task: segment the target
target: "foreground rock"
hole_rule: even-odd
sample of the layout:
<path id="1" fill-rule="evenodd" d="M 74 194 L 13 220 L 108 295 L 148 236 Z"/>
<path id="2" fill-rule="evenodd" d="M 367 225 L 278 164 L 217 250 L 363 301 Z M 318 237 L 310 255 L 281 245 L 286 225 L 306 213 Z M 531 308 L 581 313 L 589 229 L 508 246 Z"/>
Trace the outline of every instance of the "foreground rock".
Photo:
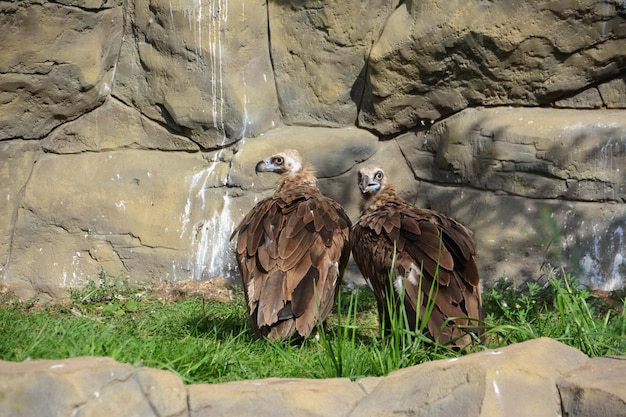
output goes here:
<path id="1" fill-rule="evenodd" d="M 177 375 L 170 372 L 121 364 L 109 358 L 86 357 L 62 360 L 43 360 L 18 363 L 0 362 L 0 414 L 8 416 L 46 416 L 106 417 L 118 415 L 173 417 L 202 417 L 232 415 L 261 417 L 283 415 L 314 416 L 491 416 L 504 415 L 527 416 L 560 415 L 572 417 L 583 416 L 623 416 L 626 402 L 626 358 L 613 357 L 590 359 L 579 351 L 547 338 L 543 338 L 496 350 L 491 350 L 452 360 L 436 361 L 394 372 L 382 378 L 312 380 L 275 378 L 217 384 L 200 384 L 185 386 Z"/>
<path id="2" fill-rule="evenodd" d="M 626 416 L 626 390 L 625 386 L 626 378 L 626 357 L 602 357 L 590 360 L 582 367 L 571 372 L 563 379 L 559 381 L 558 386 L 561 398 L 563 410 L 568 410 L 569 414 L 563 413 L 564 416 L 610 416 L 621 417 Z"/>

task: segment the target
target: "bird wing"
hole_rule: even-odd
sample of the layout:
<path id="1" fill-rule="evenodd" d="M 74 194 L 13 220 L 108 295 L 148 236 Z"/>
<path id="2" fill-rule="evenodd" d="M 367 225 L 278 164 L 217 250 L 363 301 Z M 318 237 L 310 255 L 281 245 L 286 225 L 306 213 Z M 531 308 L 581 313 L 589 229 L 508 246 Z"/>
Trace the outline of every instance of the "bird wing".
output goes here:
<path id="1" fill-rule="evenodd" d="M 259 202 L 243 220 L 234 233 L 238 233 L 237 257 L 244 285 L 253 328 L 257 336 L 263 334 L 263 328 L 286 326 L 291 334 L 296 331 L 304 337 L 308 336 L 320 318 L 324 320 L 330 312 L 339 283 L 349 255 L 348 235 L 351 223 L 341 206 L 332 200 L 321 195 L 317 190 L 310 187 L 299 188 L 284 190 L 279 194 Z M 285 339 L 292 335 L 277 334 L 275 338 Z"/>
<path id="2" fill-rule="evenodd" d="M 375 210 L 366 212 L 354 226 L 352 234 L 354 259 L 364 276 L 369 279 L 377 298 L 387 296 L 393 291 L 397 293 L 396 277 L 404 277 L 403 288 L 409 322 L 414 328 L 418 317 L 424 317 L 428 301 L 428 294 L 432 287 L 435 292 L 433 309 L 430 315 L 427 328 L 432 336 L 443 342 L 464 334 L 453 326 L 447 326 L 449 319 L 459 317 L 483 318 L 480 306 L 479 277 L 475 259 L 474 241 L 470 230 L 459 223 L 438 212 L 416 208 L 401 199 L 388 201 Z M 390 283 L 388 274 L 391 269 L 395 244 L 395 259 L 393 275 L 394 282 Z M 385 308 L 386 301 L 379 301 L 379 308 Z"/>

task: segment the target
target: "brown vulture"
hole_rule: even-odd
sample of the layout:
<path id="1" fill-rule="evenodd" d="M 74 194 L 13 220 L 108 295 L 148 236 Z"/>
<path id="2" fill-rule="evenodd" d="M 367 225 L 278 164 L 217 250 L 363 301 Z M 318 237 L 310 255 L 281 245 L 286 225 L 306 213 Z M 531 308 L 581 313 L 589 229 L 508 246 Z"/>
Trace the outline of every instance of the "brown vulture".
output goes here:
<path id="1" fill-rule="evenodd" d="M 322 195 L 317 186 L 315 172 L 311 166 L 302 162 L 300 155 L 294 150 L 287 150 L 258 162 L 255 172 L 272 172 L 281 174 L 273 195 L 258 202 L 235 229 L 231 237 L 238 235 L 236 253 L 237 261 L 242 278 L 250 322 L 256 338 L 266 337 L 272 340 L 286 340 L 299 335 L 306 338 L 320 321 L 324 321 L 331 311 L 350 254 L 349 237 L 351 222 L 341 206 L 333 200 Z"/>
<path id="2" fill-rule="evenodd" d="M 387 181 L 383 170 L 375 166 L 365 166 L 358 172 L 358 184 L 362 194 L 361 215 L 351 230 L 352 253 L 357 266 L 374 291 L 377 303 L 380 322 L 388 332 L 391 325 L 387 306 L 395 306 L 396 314 L 400 313 L 399 306 L 404 305 L 408 323 L 411 329 L 418 329 L 426 312 L 432 286 L 431 311 L 424 329 L 432 340 L 457 348 L 468 344 L 473 338 L 467 333 L 482 334 L 480 327 L 484 318 L 481 303 L 481 298 L 473 235 L 467 227 L 437 211 L 418 208 L 401 198 Z M 399 294 L 404 294 L 404 300 L 400 300 Z"/>

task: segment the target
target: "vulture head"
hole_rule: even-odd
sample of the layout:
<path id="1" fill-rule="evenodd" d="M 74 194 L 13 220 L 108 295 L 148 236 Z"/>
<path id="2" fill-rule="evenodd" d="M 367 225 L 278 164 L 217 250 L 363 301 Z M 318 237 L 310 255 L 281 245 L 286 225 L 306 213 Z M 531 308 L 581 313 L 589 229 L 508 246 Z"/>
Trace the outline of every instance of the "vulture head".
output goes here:
<path id="1" fill-rule="evenodd" d="M 276 191 L 280 191 L 284 188 L 288 189 L 290 185 L 299 184 L 311 185 L 316 186 L 316 177 L 315 170 L 309 165 L 303 162 L 299 153 L 296 150 L 288 149 L 266 158 L 258 162 L 255 168 L 255 173 L 264 172 L 271 172 L 281 174 L 281 178 L 276 185 Z"/>
<path id="2" fill-rule="evenodd" d="M 386 178 L 383 170 L 376 166 L 372 165 L 368 165 L 360 169 L 358 173 L 358 182 L 359 188 L 364 197 L 368 195 L 374 195 L 378 191 L 383 188 L 386 184 Z"/>
<path id="3" fill-rule="evenodd" d="M 378 166 L 372 165 L 368 165 L 360 169 L 358 173 L 358 185 L 361 192 L 362 198 L 360 206 L 362 212 L 371 207 L 374 208 L 390 197 L 395 195 L 395 190 L 393 186 L 387 182 L 386 176 L 383 169 Z"/>
<path id="4" fill-rule="evenodd" d="M 255 173 L 264 172 L 272 172 L 280 174 L 287 173 L 294 173 L 299 172 L 302 168 L 302 158 L 296 150 L 288 149 L 266 158 L 258 162 L 255 168 Z"/>

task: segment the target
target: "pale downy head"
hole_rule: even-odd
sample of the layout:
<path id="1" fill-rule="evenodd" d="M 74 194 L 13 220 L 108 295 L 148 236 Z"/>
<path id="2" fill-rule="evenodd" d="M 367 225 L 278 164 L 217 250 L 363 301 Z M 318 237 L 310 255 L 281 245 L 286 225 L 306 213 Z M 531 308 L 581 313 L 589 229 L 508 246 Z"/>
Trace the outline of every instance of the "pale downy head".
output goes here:
<path id="1" fill-rule="evenodd" d="M 302 168 L 302 160 L 300 155 L 296 150 L 288 149 L 264 159 L 258 162 L 255 168 L 255 173 L 264 172 L 272 172 L 280 174 L 287 173 L 294 173 L 299 172 Z"/>
<path id="2" fill-rule="evenodd" d="M 362 213 L 369 208 L 374 209 L 381 204 L 384 204 L 384 201 L 391 197 L 395 197 L 395 190 L 393 186 L 387 182 L 387 179 L 384 170 L 378 166 L 372 165 L 368 165 L 360 169 L 358 173 L 358 185 L 361 193 L 362 199 L 360 203 L 360 208 Z"/>
<path id="3" fill-rule="evenodd" d="M 364 197 L 372 196 L 373 195 L 384 187 L 387 183 L 385 174 L 382 168 L 373 165 L 369 165 L 360 169 L 358 173 L 358 185 L 360 190 Z"/>

